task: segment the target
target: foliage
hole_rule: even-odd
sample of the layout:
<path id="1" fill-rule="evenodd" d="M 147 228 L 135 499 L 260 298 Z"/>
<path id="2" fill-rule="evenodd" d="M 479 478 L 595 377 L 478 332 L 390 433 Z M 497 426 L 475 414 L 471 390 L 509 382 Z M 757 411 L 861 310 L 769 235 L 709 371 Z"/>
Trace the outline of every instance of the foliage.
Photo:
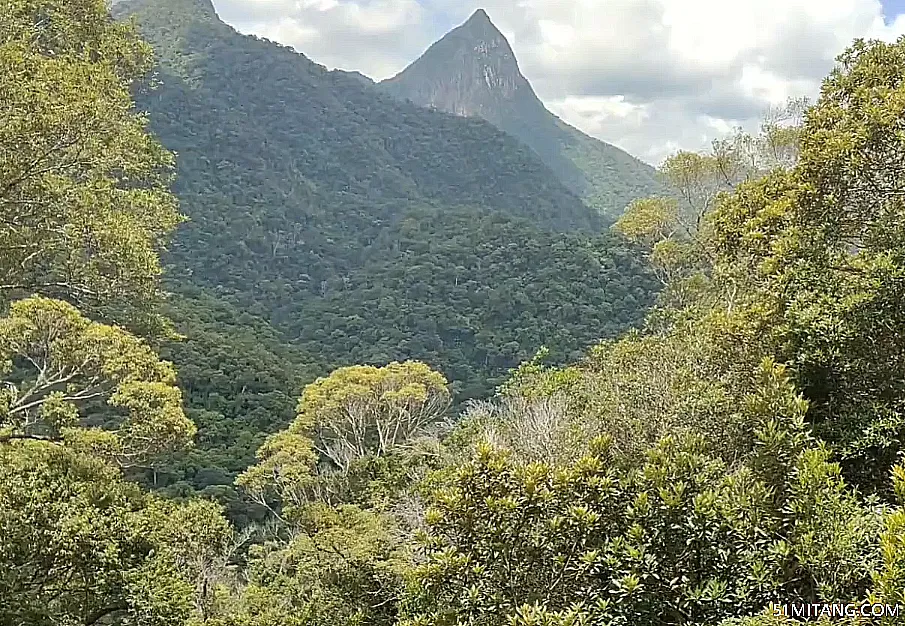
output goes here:
<path id="1" fill-rule="evenodd" d="M 728 282 L 743 272 L 760 302 L 772 352 L 795 370 L 797 383 L 811 402 L 810 418 L 818 435 L 834 445 L 852 478 L 867 489 L 880 489 L 877 480 L 894 464 L 905 419 L 902 349 L 903 242 L 905 223 L 897 154 L 903 149 L 898 116 L 903 85 L 896 69 L 903 66 L 905 40 L 895 44 L 858 42 L 840 58 L 838 67 L 825 82 L 820 100 L 809 111 L 802 131 L 799 162 L 791 172 L 749 185 L 714 212 L 714 238 Z"/>
<path id="2" fill-rule="evenodd" d="M 633 201 L 612 228 L 618 232 L 648 247 L 650 261 L 667 288 L 665 301 L 677 306 L 684 305 L 683 288 L 688 277 L 712 269 L 715 253 L 711 239 L 709 217 L 722 201 L 745 183 L 756 181 L 772 172 L 789 170 L 797 162 L 803 130 L 803 119 L 810 102 L 805 99 L 790 99 L 784 107 L 773 109 L 766 115 L 758 133 L 753 135 L 738 129 L 731 137 L 714 141 L 710 152 L 705 154 L 681 151 L 668 158 L 660 168 L 660 175 L 674 193 L 670 196 L 640 198 Z"/>
<path id="3" fill-rule="evenodd" d="M 46 149 L 85 119 L 110 123 L 81 144 L 89 161 L 83 170 L 29 175 L 0 194 L 4 209 L 31 206 L 48 233 L 21 231 L 20 215 L 0 227 L 0 267 L 27 290 L 5 292 L 0 327 L 0 622 L 13 624 L 226 626 L 685 625 L 763 626 L 790 623 L 768 613 L 773 602 L 905 603 L 905 480 L 900 443 L 905 397 L 901 162 L 905 43 L 856 42 L 824 84 L 821 99 L 800 118 L 796 102 L 755 136 L 737 134 L 705 155 L 679 154 L 664 165 L 678 198 L 638 201 L 617 227 L 649 251 L 667 288 L 644 329 L 615 337 L 639 318 L 653 286 L 631 248 L 612 235 L 595 236 L 587 211 L 524 149 L 478 120 L 462 120 L 386 100 L 359 77 L 326 71 L 284 49 L 230 32 L 206 0 L 132 5 L 161 47 L 163 89 L 142 95 L 166 141 L 182 151 L 180 193 L 194 219 L 168 255 L 173 289 L 164 309 L 185 336 L 156 337 L 152 345 L 110 321 L 153 315 L 160 244 L 178 218 L 163 185 L 169 160 L 131 111 L 127 91 L 147 68 L 147 47 L 89 1 L 12 0 L 0 24 L 0 62 L 23 61 L 40 110 L 30 114 L 25 91 L 16 94 L 0 137 L 1 156 L 16 170 L 15 143 Z M 98 234 L 120 220 L 136 231 L 134 259 Z M 456 384 L 463 384 L 466 400 L 497 387 L 497 398 L 471 403 L 458 422 L 445 413 Z M 235 535 L 218 505 L 189 497 L 195 487 L 230 505 L 229 514 L 248 528 Z M 195 431 L 189 416 L 202 424 L 202 450 L 180 451 Z M 60 145 L 41 157 L 57 168 L 73 155 Z M 133 476 L 165 490 L 151 495 L 123 476 Z M 311 380 L 293 412 L 292 393 Z M 119 170 L 104 159 L 128 156 Z M 114 109 L 93 111 L 109 95 Z"/>
<path id="4" fill-rule="evenodd" d="M 560 469 L 542 463 L 520 464 L 487 446 L 480 447 L 475 458 L 458 469 L 448 484 L 435 492 L 426 518 L 430 529 L 423 539 L 427 560 L 415 570 L 415 581 L 406 606 L 412 624 L 450 624 L 545 623 L 540 616 L 551 613 L 552 623 L 567 623 L 572 610 L 578 623 L 650 624 L 711 623 L 727 616 L 753 614 L 777 597 L 804 602 L 831 602 L 863 597 L 870 584 L 870 571 L 880 561 L 875 542 L 879 519 L 847 489 L 825 451 L 807 438 L 800 407 L 781 368 L 765 363 L 758 396 L 749 399 L 757 408 L 753 436 L 758 445 L 748 463 L 731 469 L 710 452 L 702 439 L 691 436 L 661 439 L 639 468 L 622 463 L 607 439 L 594 441 L 589 455 Z"/>
<path id="5" fill-rule="evenodd" d="M 825 80 L 820 98 L 796 126 L 766 127 L 763 141 L 753 138 L 718 145 L 711 156 L 680 155 L 667 165 L 697 223 L 677 245 L 686 249 L 678 258 L 693 261 L 681 268 L 666 291 L 658 321 L 674 336 L 693 336 L 715 321 L 732 329 L 740 324 L 760 331 L 744 339 L 737 350 L 787 363 L 809 404 L 809 419 L 817 435 L 831 444 L 854 484 L 868 491 L 890 492 L 882 477 L 895 464 L 905 420 L 902 356 L 903 284 L 903 215 L 899 155 L 903 149 L 899 123 L 903 40 L 897 43 L 858 42 L 840 58 L 838 68 Z M 721 161 L 726 145 L 753 145 L 758 156 L 772 137 L 779 146 L 791 141 L 777 159 L 764 161 L 771 171 L 757 166 L 721 180 Z M 625 232 L 638 234 L 645 223 L 644 202 L 620 224 Z"/>
<path id="6" fill-rule="evenodd" d="M 905 544 L 905 491 L 905 468 L 901 464 L 894 467 L 892 473 L 892 482 L 899 506 L 888 513 L 884 520 L 885 526 L 879 537 L 880 548 L 883 559 L 883 567 L 874 573 L 875 588 L 868 599 L 871 603 L 901 606 L 905 605 L 905 564 L 903 548 Z M 896 619 L 889 617 L 882 620 L 883 625 L 896 623 Z"/>
<path id="7" fill-rule="evenodd" d="M 81 449 L 90 449 L 128 465 L 167 450 L 189 444 L 196 429 L 183 413 L 181 392 L 175 384 L 175 372 L 169 363 L 161 361 L 144 342 L 119 328 L 93 322 L 83 317 L 73 306 L 58 300 L 35 297 L 13 303 L 8 316 L 0 319 L 0 363 L 4 364 L 2 373 L 8 376 L 0 400 L 0 445 L 19 439 L 38 439 L 63 442 Z M 90 426 L 85 408 L 94 399 L 105 399 L 110 406 L 125 413 L 105 430 Z"/>
<path id="8" fill-rule="evenodd" d="M 133 485 L 122 481 L 115 469 L 95 458 L 67 448 L 30 440 L 0 446 L 0 593 L 4 599 L 0 614 L 0 621 L 11 624 L 97 624 L 113 618 L 120 623 L 158 625 L 181 623 L 202 611 L 205 604 L 204 583 L 207 563 L 215 562 L 229 539 L 229 529 L 216 507 L 199 501 L 182 507 L 144 495 Z"/>
<path id="9" fill-rule="evenodd" d="M 453 380 L 459 400 L 483 397 L 504 380 L 506 371 L 534 353 L 542 345 L 547 345 L 555 362 L 579 358 L 585 348 L 601 338 L 614 336 L 642 319 L 644 309 L 652 303 L 655 283 L 629 248 L 610 238 L 542 233 L 531 227 L 496 216 L 447 211 L 409 215 L 396 234 L 387 234 L 385 252 L 376 253 L 366 268 L 348 273 L 346 282 L 330 281 L 326 295 L 312 300 L 304 315 L 291 322 L 308 352 L 323 354 L 323 343 L 329 340 L 329 353 L 344 355 L 330 364 L 335 368 L 352 362 L 377 364 L 413 358 L 427 362 Z"/>
<path id="10" fill-rule="evenodd" d="M 340 369 L 308 385 L 299 401 L 298 416 L 289 428 L 270 437 L 258 451 L 259 461 L 236 481 L 254 498 L 272 511 L 281 528 L 274 538 L 251 550 L 245 575 L 249 581 L 226 603 L 216 624 L 255 623 L 300 620 L 306 624 L 394 624 L 404 575 L 409 563 L 402 519 L 395 516 L 386 495 L 400 496 L 407 488 L 404 462 L 399 459 L 400 451 L 407 450 L 429 424 L 441 417 L 450 400 L 445 378 L 422 363 L 406 362 L 379 368 L 358 366 Z M 318 452 L 331 469 L 318 464 Z"/>
<path id="11" fill-rule="evenodd" d="M 160 344 L 160 354 L 177 367 L 177 383 L 183 393 L 186 414 L 198 428 L 194 446 L 160 457 L 140 471 L 134 469 L 130 475 L 144 484 L 173 497 L 185 497 L 195 493 L 214 498 L 226 507 L 229 518 L 239 527 L 265 520 L 264 510 L 245 499 L 232 485 L 236 477 L 256 460 L 256 452 L 268 435 L 288 425 L 295 418 L 296 391 L 321 373 L 310 366 L 317 360 L 290 346 L 282 336 L 263 320 L 238 309 L 200 289 L 167 298 L 164 311 L 182 337 Z"/>
<path id="12" fill-rule="evenodd" d="M 289 428 L 270 437 L 258 451 L 259 463 L 240 476 L 239 483 L 264 504 L 268 491 L 273 490 L 292 513 L 311 499 L 311 488 L 316 482 L 318 455 L 329 467 L 321 467 L 320 471 L 328 480 L 335 469 L 341 475 L 348 474 L 354 465 L 375 457 L 385 457 L 410 442 L 441 417 L 450 403 L 446 379 L 421 362 L 394 363 L 381 368 L 358 366 L 339 369 L 307 386 L 298 404 L 298 415 Z"/>
<path id="13" fill-rule="evenodd" d="M 144 118 L 134 113 L 130 90 L 150 66 L 150 48 L 136 37 L 133 27 L 112 23 L 101 0 L 11 0 L 4 2 L 0 24 L 0 232 L 0 296 L 4 315 L 0 320 L 0 556 L 0 622 L 7 624 L 181 624 L 192 618 L 203 619 L 209 603 L 208 583 L 224 561 L 231 530 L 216 506 L 198 501 L 180 505 L 147 495 L 124 479 L 109 459 L 128 466 L 189 443 L 196 428 L 185 415 L 174 369 L 142 340 L 120 327 L 90 320 L 83 313 L 123 322 L 147 331 L 164 331 L 155 313 L 162 243 L 181 219 L 166 185 L 172 158 L 147 132 Z"/>
<path id="14" fill-rule="evenodd" d="M 727 325 L 718 317 L 706 324 L 677 326 L 668 334 L 628 333 L 620 339 L 595 345 L 581 362 L 566 368 L 524 364 L 502 389 L 503 405 L 515 403 L 525 408 L 524 399 L 533 407 L 556 406 L 557 425 L 551 433 L 564 453 L 560 460 L 574 458 L 575 451 L 594 436 L 605 433 L 613 439 L 613 447 L 624 459 L 637 461 L 663 436 L 694 432 L 706 438 L 728 463 L 750 453 L 752 409 L 742 399 L 754 392 L 758 380 L 759 354 L 753 349 L 762 330 L 757 325 Z M 509 439 L 520 439 L 521 431 L 534 432 L 525 422 L 531 413 L 506 418 L 504 429 L 513 432 Z M 539 442 L 522 439 L 514 443 L 517 448 L 528 449 Z"/>
<path id="15" fill-rule="evenodd" d="M 242 624 L 302 624 L 309 626 L 391 625 L 396 623 L 396 600 L 402 588 L 402 577 L 407 561 L 393 538 L 388 521 L 379 515 L 348 504 L 335 508 L 313 504 L 304 511 L 299 527 L 287 541 L 270 542 L 253 549 L 251 564 L 246 573 L 248 581 L 238 596 L 223 605 L 218 615 L 207 622 L 210 626 L 230 626 Z"/>
<path id="16" fill-rule="evenodd" d="M 422 363 L 412 362 L 399 363 L 395 362 L 381 368 L 358 366 L 340 369 L 306 387 L 299 403 L 298 414 L 292 430 L 313 429 L 316 434 L 315 449 L 342 471 L 347 470 L 352 462 L 373 454 L 379 456 L 386 455 L 442 416 L 449 403 L 449 395 L 445 378 Z"/>
<path id="17" fill-rule="evenodd" d="M 126 319 L 148 314 L 141 308 L 154 299 L 157 279 L 161 271 L 158 255 L 163 243 L 181 219 L 167 185 L 173 157 L 146 131 L 146 119 L 135 113 L 129 87 L 150 69 L 150 47 L 138 39 L 132 27 L 110 22 L 104 0 L 5 0 L 0 33 L 0 150 L 0 297 L 7 300 L 40 291 L 43 295 L 78 299 L 81 307 L 109 305 L 104 312 Z"/>

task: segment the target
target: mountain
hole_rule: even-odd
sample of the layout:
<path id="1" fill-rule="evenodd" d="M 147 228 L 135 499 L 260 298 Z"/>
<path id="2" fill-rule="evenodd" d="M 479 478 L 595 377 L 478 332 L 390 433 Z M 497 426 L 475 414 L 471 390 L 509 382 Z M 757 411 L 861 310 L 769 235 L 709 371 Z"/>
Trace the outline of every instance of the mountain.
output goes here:
<path id="1" fill-rule="evenodd" d="M 261 176 L 269 191 L 305 180 L 287 193 L 310 200 L 326 194 L 331 202 L 367 204 L 367 227 L 376 219 L 391 219 L 398 201 L 420 201 L 435 205 L 478 205 L 524 218 L 551 230 L 600 230 L 600 218 L 557 180 L 546 166 L 517 141 L 478 119 L 465 123 L 450 115 L 432 114 L 412 105 L 401 105 L 375 92 L 359 74 L 332 72 L 283 46 L 239 34 L 218 19 L 210 0 L 141 0 L 124 5 L 122 10 L 137 18 L 143 35 L 152 43 L 159 58 L 162 87 L 139 102 L 152 112 L 152 119 L 170 148 L 182 153 L 182 170 L 207 167 L 201 161 L 218 157 L 220 177 L 232 169 L 237 179 L 251 175 Z M 199 125 L 213 133 L 198 136 Z M 187 186 L 192 177 L 182 176 L 179 183 Z"/>
<path id="2" fill-rule="evenodd" d="M 375 85 L 375 82 L 369 77 L 365 75 L 360 72 L 354 71 L 337 70 L 333 70 L 333 72 L 338 74 L 347 76 L 356 79 L 360 81 L 366 85 L 371 86 Z"/>
<path id="3" fill-rule="evenodd" d="M 185 381 L 187 398 L 199 424 L 199 449 L 169 469 L 175 472 L 160 483 L 184 482 L 195 488 L 226 484 L 238 465 L 231 455 L 247 455 L 260 432 L 286 421 L 286 394 L 297 395 L 299 382 L 344 365 L 418 358 L 445 373 L 461 401 L 490 394 L 512 368 L 545 344 L 557 362 L 579 357 L 588 345 L 640 323 L 655 294 L 657 282 L 629 244 L 602 229 L 601 217 L 566 188 L 532 150 L 486 121 L 432 111 L 382 94 L 359 75 L 330 71 L 286 47 L 239 33 L 219 20 L 209 0 L 139 0 L 120 7 L 119 17 L 132 16 L 157 52 L 156 89 L 144 88 L 135 96 L 156 135 L 178 156 L 174 189 L 190 222 L 181 227 L 166 256 L 167 287 L 174 295 L 172 316 L 189 342 L 167 348 Z M 216 330 L 248 325 L 230 349 L 230 333 Z M 246 388 L 273 399 L 249 406 Z M 290 364 L 282 375 L 272 366 L 283 358 Z"/>
<path id="4" fill-rule="evenodd" d="M 662 192 L 654 169 L 624 151 L 589 136 L 564 122 L 546 109 L 521 71 L 509 42 L 493 24 L 485 11 L 479 9 L 464 23 L 435 43 L 417 60 L 396 76 L 378 83 L 381 90 L 397 98 L 462 116 L 483 118 L 531 147 L 566 186 L 607 215 L 617 217 L 631 200 Z"/>

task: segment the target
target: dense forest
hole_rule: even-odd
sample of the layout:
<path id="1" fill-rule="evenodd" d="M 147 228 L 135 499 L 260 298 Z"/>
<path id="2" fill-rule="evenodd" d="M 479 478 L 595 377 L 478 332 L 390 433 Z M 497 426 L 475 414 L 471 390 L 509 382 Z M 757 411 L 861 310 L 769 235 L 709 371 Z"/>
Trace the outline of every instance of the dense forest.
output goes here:
<path id="1" fill-rule="evenodd" d="M 362 189 L 350 201 L 319 205 L 342 193 L 316 174 L 285 179 L 274 162 L 272 189 L 278 195 L 299 184 L 313 204 L 289 196 L 275 209 L 261 177 L 248 174 L 232 187 L 208 174 L 190 144 L 216 149 L 263 127 L 199 125 L 174 156 L 162 123 L 135 105 L 179 96 L 188 114 L 196 96 L 213 105 L 203 49 L 181 58 L 180 86 L 172 91 L 137 23 L 112 20 L 104 0 L 0 0 L 0 535 L 0 624 L 20 626 L 647 626 L 780 626 L 783 606 L 839 604 L 847 613 L 812 620 L 827 625 L 900 624 L 905 607 L 905 181 L 905 42 L 856 41 L 838 60 L 815 102 L 794 102 L 767 117 L 758 133 L 729 136 L 704 154 L 678 152 L 660 168 L 671 194 L 634 200 L 605 236 L 588 225 L 556 223 L 557 207 L 581 209 L 556 183 L 535 179 L 538 203 L 493 197 L 506 183 L 476 182 L 456 196 L 409 177 L 412 206 L 392 194 L 385 205 Z M 324 249 L 323 266 L 307 255 L 311 277 L 347 262 L 348 290 L 362 299 L 331 303 L 329 279 L 311 319 L 325 318 L 330 338 L 311 333 L 262 288 L 263 271 L 239 254 L 256 220 L 299 207 L 328 206 L 334 216 L 294 213 Z M 432 324 L 481 325 L 489 394 L 461 401 L 467 386 L 450 378 L 455 361 L 436 351 L 439 364 L 393 353 L 382 331 L 344 325 L 338 310 L 391 327 L 402 306 L 427 337 L 418 349 L 430 355 Z M 400 244 L 379 246 L 356 266 L 326 239 L 352 246 L 352 206 L 394 221 L 394 229 L 373 231 Z M 488 347 L 514 329 L 554 333 L 540 321 L 573 306 L 571 337 L 525 356 L 506 344 Z M 620 330 L 616 307 L 594 318 L 595 293 L 618 293 L 619 303 L 655 298 L 640 327 Z M 409 113 L 454 134 L 487 125 L 412 108 Z M 497 293 L 480 307 L 454 288 L 470 279 Z M 453 312 L 418 294 L 443 283 Z M 362 363 L 340 365 L 325 349 L 333 342 Z M 469 221 L 479 225 L 482 249 L 465 246 Z M 502 137 L 519 162 L 536 164 L 529 153 Z M 568 290 L 560 285 L 581 265 L 584 279 Z M 338 81 L 284 50 L 303 70 Z M 388 177 L 415 174 L 384 161 Z M 224 157 L 223 169 L 239 177 L 244 169 Z M 507 357 L 522 362 L 501 378 Z M 274 47 L 250 38 L 235 45 Z M 440 145 L 437 158 L 455 158 Z"/>
<path id="2" fill-rule="evenodd" d="M 147 112 L 151 130 L 178 159 L 173 189 L 188 220 L 178 228 L 164 255 L 169 317 L 187 342 L 162 347 L 176 365 L 200 430 L 197 449 L 148 470 L 145 480 L 175 494 L 200 489 L 233 499 L 229 486 L 268 433 L 292 419 L 292 406 L 283 395 L 338 367 L 415 359 L 429 364 L 451 380 L 456 405 L 491 394 L 512 367 L 546 346 L 554 363 L 576 359 L 587 346 L 640 324 L 660 285 L 628 241 L 603 230 L 604 220 L 562 185 L 531 151 L 489 124 L 398 103 L 355 77 L 328 71 L 287 48 L 238 33 L 220 21 L 208 1 L 118 3 L 116 13 L 135 21 L 158 53 L 153 79 L 136 85 L 138 108 Z M 255 361 L 290 364 L 286 374 L 254 368 Z M 245 355 L 248 342 L 259 342 L 254 360 Z M 247 327 L 242 338 L 226 326 Z M 207 311 L 212 305 L 219 311 L 213 324 Z"/>

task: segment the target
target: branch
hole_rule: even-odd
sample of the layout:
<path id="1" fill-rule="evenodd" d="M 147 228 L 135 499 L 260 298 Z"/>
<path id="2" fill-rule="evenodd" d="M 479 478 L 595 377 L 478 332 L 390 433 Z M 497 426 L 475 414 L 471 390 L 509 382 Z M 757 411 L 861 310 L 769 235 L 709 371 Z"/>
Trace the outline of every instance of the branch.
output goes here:
<path id="1" fill-rule="evenodd" d="M 80 402 L 97 398 L 104 395 L 107 391 L 96 386 L 78 392 L 74 394 L 63 396 L 62 400 L 66 402 Z M 9 410 L 9 414 L 12 415 L 29 411 L 44 404 L 49 397 L 45 395 L 37 399 L 32 400 L 24 404 L 17 403 Z M 45 385 L 29 394 L 24 396 L 20 401 L 28 400 L 31 397 L 38 391 L 42 392 L 47 390 L 68 380 L 64 379 L 50 384 Z"/>
<path id="2" fill-rule="evenodd" d="M 88 296 L 97 296 L 98 292 L 94 291 L 87 287 L 66 282 L 50 282 L 46 283 L 33 283 L 29 284 L 25 283 L 15 284 L 0 284 L 0 291 L 15 290 L 31 290 L 52 287 L 64 288 L 72 290 Z"/>
<path id="3" fill-rule="evenodd" d="M 0 435 L 0 444 L 8 443 L 14 440 L 31 440 L 48 442 L 53 443 L 62 443 L 62 439 L 58 437 L 45 436 L 39 435 L 33 435 L 21 433 L 17 434 Z"/>
<path id="4" fill-rule="evenodd" d="M 39 372 L 39 376 L 30 389 L 17 398 L 10 410 L 10 414 L 25 412 L 42 404 L 47 400 L 46 393 L 61 385 L 69 382 L 78 375 L 82 373 L 83 368 L 90 362 L 90 356 L 86 356 L 80 365 L 66 373 L 68 366 L 61 366 L 53 376 L 47 378 L 46 371 L 50 364 L 45 362 L 40 365 L 25 353 L 25 358 L 30 361 Z M 104 393 L 95 375 L 89 382 L 89 386 L 85 389 L 62 399 L 71 402 L 92 399 Z M 45 345 L 45 357 L 50 351 L 50 345 Z M 42 395 L 33 400 L 37 395 Z"/>

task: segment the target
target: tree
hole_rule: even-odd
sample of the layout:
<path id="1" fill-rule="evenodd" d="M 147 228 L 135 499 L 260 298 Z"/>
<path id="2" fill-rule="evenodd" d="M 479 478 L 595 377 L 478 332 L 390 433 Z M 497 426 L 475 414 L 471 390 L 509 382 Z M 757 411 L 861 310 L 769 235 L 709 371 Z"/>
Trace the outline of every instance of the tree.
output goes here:
<path id="1" fill-rule="evenodd" d="M 562 394 L 527 399 L 519 396 L 472 403 L 463 414 L 461 419 L 471 428 L 476 429 L 479 437 L 498 448 L 512 451 L 514 458 L 528 462 L 543 462 L 551 465 L 571 461 L 578 450 L 582 449 L 592 437 L 590 433 L 577 427 L 577 421 L 569 413 L 568 401 Z"/>
<path id="2" fill-rule="evenodd" d="M 270 436 L 257 452 L 258 463 L 244 472 L 236 481 L 257 501 L 268 508 L 273 498 L 277 499 L 286 513 L 292 516 L 309 503 L 337 488 L 343 490 L 343 481 L 356 479 L 354 469 L 365 469 L 370 460 L 387 456 L 408 444 L 443 415 L 450 399 L 445 378 L 421 362 L 390 363 L 386 367 L 360 366 L 342 368 L 306 386 L 298 405 L 298 416 L 288 429 Z M 333 465 L 325 468 L 320 461 Z"/>
<path id="3" fill-rule="evenodd" d="M 106 314 L 116 316 L 138 315 L 155 298 L 160 266 L 158 254 L 165 239 L 181 220 L 167 186 L 173 157 L 147 132 L 145 119 L 134 111 L 130 90 L 151 66 L 151 48 L 137 38 L 134 27 L 111 22 L 104 0 L 5 0 L 0 27 L 0 184 L 0 298 L 7 300 L 38 292 L 44 295 L 78 300 L 80 307 L 108 305 Z"/>
<path id="4" fill-rule="evenodd" d="M 675 196 L 642 198 L 633 201 L 613 227 L 619 233 L 650 248 L 650 259 L 662 282 L 671 288 L 669 292 L 672 296 L 687 274 L 710 267 L 714 261 L 713 245 L 708 235 L 708 220 L 723 198 L 745 183 L 757 180 L 775 170 L 788 170 L 795 166 L 798 157 L 805 112 L 809 105 L 808 99 L 791 99 L 782 107 L 771 109 L 765 116 L 758 132 L 752 135 L 739 129 L 729 137 L 714 141 L 708 154 L 681 151 L 669 157 L 660 168 L 660 174 Z"/>
<path id="5" fill-rule="evenodd" d="M 414 571 L 415 582 L 404 606 L 409 625 L 500 624 L 711 624 L 723 618 L 755 614 L 780 596 L 790 602 L 836 602 L 865 596 L 880 558 L 876 542 L 881 520 L 845 484 L 825 449 L 808 435 L 804 420 L 805 404 L 797 395 L 784 368 L 766 361 L 758 375 L 757 391 L 742 399 L 749 412 L 754 452 L 744 463 L 724 464 L 701 437 L 690 435 L 662 438 L 647 454 L 642 466 L 622 463 L 607 437 L 593 442 L 588 455 L 565 467 L 513 462 L 508 455 L 482 444 L 471 461 L 458 468 L 433 494 L 422 541 L 426 559 Z"/>
<path id="6" fill-rule="evenodd" d="M 567 368 L 541 367 L 525 363 L 502 389 L 502 398 L 489 403 L 493 408 L 485 413 L 499 412 L 506 416 L 501 420 L 482 418 L 482 431 L 502 432 L 515 459 L 558 463 L 571 461 L 590 439 L 603 433 L 612 439 L 612 448 L 619 457 L 634 463 L 642 461 L 650 448 L 666 435 L 694 434 L 705 438 L 726 463 L 732 463 L 751 454 L 751 411 L 739 399 L 756 391 L 763 352 L 757 341 L 764 329 L 741 318 L 727 322 L 726 317 L 714 315 L 711 319 L 677 322 L 662 332 L 632 332 L 615 341 L 604 341 L 592 347 L 582 361 Z M 530 451 L 549 446 L 550 438 L 563 453 L 540 459 Z M 533 418 L 544 416 L 556 418 L 545 422 L 552 430 L 536 428 L 545 423 Z M 537 412 L 544 405 L 558 407 L 555 413 Z M 507 415 L 516 406 L 519 415 Z"/>
<path id="7" fill-rule="evenodd" d="M 200 501 L 179 505 L 142 494 L 136 486 L 123 481 L 118 470 L 95 457 L 44 442 L 18 441 L 0 446 L 0 594 L 5 599 L 0 606 L 0 623 L 33 625 L 134 623 L 155 626 L 183 624 L 193 616 L 201 616 L 207 599 L 203 564 L 218 561 L 230 539 L 231 531 L 216 506 Z"/>
<path id="8" fill-rule="evenodd" d="M 393 525 L 385 516 L 350 505 L 332 507 L 318 503 L 306 507 L 290 537 L 267 541 L 252 548 L 239 591 L 224 603 L 209 622 L 209 626 L 230 626 L 242 624 L 301 624 L 307 626 L 356 626 L 360 625 L 391 626 L 396 624 L 397 602 L 403 588 L 403 575 L 408 565 L 404 546 L 399 545 L 392 533 Z"/>
<path id="9" fill-rule="evenodd" d="M 905 370 L 903 342 L 905 330 L 905 206 L 902 201 L 905 186 L 901 161 L 905 146 L 899 129 L 905 89 L 900 73 L 905 67 L 905 39 L 894 44 L 859 41 L 841 56 L 835 71 L 824 82 L 820 99 L 808 112 L 800 137 L 800 154 L 795 168 L 746 185 L 720 205 L 712 217 L 714 244 L 718 254 L 716 291 L 725 306 L 731 285 L 742 283 L 753 297 L 736 311 L 763 319 L 770 352 L 793 368 L 799 388 L 811 402 L 810 417 L 817 435 L 831 443 L 851 478 L 866 490 L 880 490 L 890 495 L 888 483 L 880 478 L 896 463 L 905 427 Z"/>
<path id="10" fill-rule="evenodd" d="M 888 513 L 884 521 L 884 527 L 879 539 L 884 565 L 874 575 L 875 586 L 868 599 L 871 603 L 901 606 L 905 604 L 905 466 L 899 464 L 893 468 L 891 475 L 898 506 Z M 899 621 L 891 617 L 886 617 L 882 623 L 891 625 Z"/>
<path id="11" fill-rule="evenodd" d="M 315 449 L 341 470 L 346 470 L 354 460 L 371 455 L 383 455 L 402 445 L 423 429 L 440 418 L 448 406 L 450 398 L 446 379 L 423 363 L 413 362 L 394 362 L 384 367 L 356 366 L 341 368 L 307 386 L 299 402 L 297 419 L 290 430 L 310 429 L 314 434 Z"/>
<path id="12" fill-rule="evenodd" d="M 450 400 L 445 378 L 420 362 L 392 363 L 382 368 L 362 366 L 342 368 L 306 387 L 298 404 L 298 416 L 289 429 L 271 436 L 258 451 L 259 462 L 244 473 L 237 481 L 252 497 L 272 511 L 280 529 L 276 536 L 251 554 L 246 574 L 248 581 L 233 598 L 215 625 L 289 623 L 394 625 L 408 560 L 404 532 L 384 501 L 392 493 L 401 493 L 405 462 L 394 457 L 442 415 Z M 318 467 L 318 452 L 333 468 Z"/>
<path id="13" fill-rule="evenodd" d="M 891 496 L 888 483 L 880 478 L 896 463 L 905 429 L 905 385 L 902 338 L 905 334 L 905 280 L 905 212 L 901 155 L 905 149 L 899 127 L 904 88 L 900 73 L 905 66 L 905 39 L 894 44 L 858 41 L 839 58 L 836 70 L 824 81 L 820 98 L 790 125 L 767 124 L 760 138 L 739 138 L 719 144 L 711 155 L 675 157 L 665 168 L 679 183 L 685 207 L 693 207 L 697 229 L 666 229 L 649 203 L 640 203 L 620 225 L 627 233 L 652 240 L 660 233 L 668 236 L 654 245 L 654 258 L 662 252 L 669 284 L 650 325 L 661 334 L 675 337 L 694 336 L 715 325 L 724 328 L 723 338 L 738 345 L 728 351 L 756 360 L 767 357 L 788 365 L 809 404 L 809 419 L 817 435 L 828 442 L 842 461 L 847 477 L 861 488 Z M 682 201 L 674 213 L 683 216 Z M 714 193 L 716 183 L 725 189 Z"/>
<path id="14" fill-rule="evenodd" d="M 8 316 L 0 318 L 0 371 L 5 377 L 0 395 L 0 447 L 14 440 L 29 439 L 63 443 L 114 458 L 124 465 L 135 464 L 155 454 L 189 444 L 196 429 L 183 413 L 181 392 L 175 383 L 175 371 L 169 363 L 162 362 L 144 342 L 119 328 L 89 321 L 70 304 L 57 300 L 35 297 L 13 303 Z M 97 403 L 102 400 L 122 414 L 106 415 L 106 429 L 90 426 L 89 417 L 105 415 Z"/>

